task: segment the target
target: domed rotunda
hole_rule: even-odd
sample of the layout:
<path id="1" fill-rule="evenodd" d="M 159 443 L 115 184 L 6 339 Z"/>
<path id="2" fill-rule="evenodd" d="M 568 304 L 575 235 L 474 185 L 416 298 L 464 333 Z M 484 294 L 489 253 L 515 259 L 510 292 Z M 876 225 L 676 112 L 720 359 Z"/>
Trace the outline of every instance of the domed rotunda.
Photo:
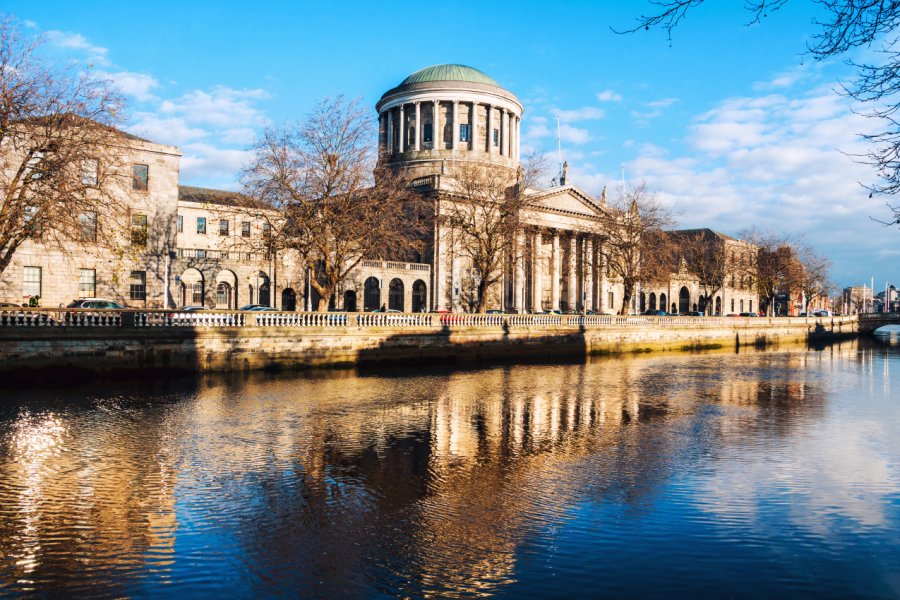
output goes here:
<path id="1" fill-rule="evenodd" d="M 487 162 L 514 170 L 518 167 L 520 147 L 520 125 L 523 107 L 515 95 L 501 87 L 494 79 L 474 68 L 456 64 L 442 64 L 428 67 L 414 73 L 383 95 L 376 106 L 379 116 L 379 164 L 405 170 L 411 178 L 445 173 L 448 161 L 472 161 Z"/>

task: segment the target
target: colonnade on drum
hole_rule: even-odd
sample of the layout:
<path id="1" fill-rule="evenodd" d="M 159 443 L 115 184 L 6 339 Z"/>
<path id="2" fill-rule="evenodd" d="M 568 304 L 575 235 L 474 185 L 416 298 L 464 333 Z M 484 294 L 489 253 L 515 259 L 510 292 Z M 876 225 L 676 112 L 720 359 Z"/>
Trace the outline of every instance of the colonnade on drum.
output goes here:
<path id="1" fill-rule="evenodd" d="M 444 150 L 479 152 L 515 161 L 520 159 L 521 114 L 511 107 L 483 102 L 452 99 L 429 98 L 407 102 L 400 102 L 384 108 L 379 116 L 379 145 L 383 154 L 390 156 L 412 152 Z"/>

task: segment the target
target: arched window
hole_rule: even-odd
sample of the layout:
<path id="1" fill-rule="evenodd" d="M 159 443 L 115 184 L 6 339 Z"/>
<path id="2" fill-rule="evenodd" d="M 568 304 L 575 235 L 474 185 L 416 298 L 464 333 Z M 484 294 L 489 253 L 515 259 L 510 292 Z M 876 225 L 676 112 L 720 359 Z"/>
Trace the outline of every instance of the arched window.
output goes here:
<path id="1" fill-rule="evenodd" d="M 657 301 L 655 293 L 651 292 L 649 296 L 649 310 L 653 311 L 657 310 Z"/>
<path id="2" fill-rule="evenodd" d="M 699 300 L 699 305 L 698 309 L 699 311 L 704 313 L 706 312 L 708 300 L 707 300 L 706 296 L 701 296 Z"/>
<path id="3" fill-rule="evenodd" d="M 717 316 L 722 314 L 721 313 L 722 308 L 721 301 L 721 297 L 716 297 L 715 302 L 715 313 Z"/>
<path id="4" fill-rule="evenodd" d="M 639 297 L 639 312 L 643 313 L 644 312 L 646 311 L 646 295 L 644 292 L 640 292 Z"/>
<path id="5" fill-rule="evenodd" d="M 380 290 L 379 280 L 373 276 L 366 279 L 364 286 L 364 311 L 371 311 L 379 309 L 381 305 Z"/>
<path id="6" fill-rule="evenodd" d="M 231 286 L 225 282 L 220 282 L 216 288 L 216 309 L 227 309 L 231 307 Z"/>
<path id="7" fill-rule="evenodd" d="M 203 283 L 202 282 L 197 282 L 191 285 L 191 304 L 200 306 L 204 305 Z"/>
<path id="8" fill-rule="evenodd" d="M 682 287 L 679 293 L 679 300 L 678 313 L 684 314 L 690 311 L 690 295 L 689 291 L 686 287 Z"/>
<path id="9" fill-rule="evenodd" d="M 660 295 L 659 304 L 659 309 L 664 311 L 667 310 L 667 297 L 665 293 L 661 293 Z"/>
<path id="10" fill-rule="evenodd" d="M 396 278 L 391 280 L 389 287 L 388 309 L 398 310 L 402 312 L 404 308 L 404 287 L 403 283 L 400 279 Z"/>
<path id="11" fill-rule="evenodd" d="M 268 280 L 266 280 L 260 284 L 259 289 L 259 304 L 265 306 L 270 306 L 270 286 Z"/>
<path id="12" fill-rule="evenodd" d="M 412 290 L 412 312 L 423 312 L 426 310 L 427 290 L 426 284 L 421 280 L 417 280 L 413 283 Z"/>

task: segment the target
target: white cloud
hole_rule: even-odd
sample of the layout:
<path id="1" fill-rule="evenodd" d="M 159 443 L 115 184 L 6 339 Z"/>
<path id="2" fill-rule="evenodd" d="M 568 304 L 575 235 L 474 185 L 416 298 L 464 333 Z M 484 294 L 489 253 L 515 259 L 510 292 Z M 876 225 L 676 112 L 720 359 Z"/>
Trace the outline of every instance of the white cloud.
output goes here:
<path id="1" fill-rule="evenodd" d="M 163 101 L 160 107 L 160 112 L 182 116 L 191 123 L 210 125 L 229 129 L 238 127 L 257 126 L 265 125 L 268 121 L 263 112 L 253 106 L 253 102 L 269 98 L 269 93 L 261 89 L 236 89 L 223 86 L 218 86 L 209 91 L 199 90 L 191 91 L 176 99 Z"/>
<path id="2" fill-rule="evenodd" d="M 588 130 L 571 126 L 567 124 L 561 124 L 559 128 L 559 136 L 562 141 L 570 142 L 576 144 L 580 144 L 585 143 L 591 139 Z"/>
<path id="3" fill-rule="evenodd" d="M 91 43 L 86 37 L 78 33 L 51 30 L 46 32 L 46 37 L 50 44 L 62 48 L 79 52 L 83 54 L 88 61 L 96 65 L 103 66 L 109 65 L 108 53 L 108 49 Z"/>
<path id="4" fill-rule="evenodd" d="M 151 92 L 155 89 L 160 87 L 158 80 L 149 74 L 122 71 L 113 73 L 98 73 L 109 79 L 113 84 L 117 88 L 124 94 L 132 97 L 140 102 L 146 102 L 157 98 Z"/>
<path id="5" fill-rule="evenodd" d="M 179 146 L 212 135 L 209 131 L 189 124 L 185 119 L 175 117 L 171 118 L 161 117 L 156 113 L 150 112 L 139 112 L 134 114 L 132 124 L 128 129 L 135 134 L 155 142 Z"/>
<path id="6" fill-rule="evenodd" d="M 184 155 L 181 160 L 182 181 L 205 181 L 234 182 L 239 171 L 247 165 L 251 158 L 251 153 L 245 150 L 231 149 L 225 149 L 204 143 L 192 143 L 181 147 Z"/>
<path id="7" fill-rule="evenodd" d="M 666 108 L 670 107 L 679 101 L 679 98 L 665 98 L 655 101 L 647 102 L 646 105 L 653 108 Z"/>
<path id="8" fill-rule="evenodd" d="M 597 99 L 602 102 L 618 102 L 622 100 L 622 95 L 610 89 L 606 89 L 596 94 Z"/>
<path id="9" fill-rule="evenodd" d="M 576 122 L 590 120 L 597 120 L 605 118 L 605 113 L 603 110 L 596 107 L 581 107 L 583 108 L 568 110 L 556 110 L 555 113 L 559 118 L 561 122 Z"/>

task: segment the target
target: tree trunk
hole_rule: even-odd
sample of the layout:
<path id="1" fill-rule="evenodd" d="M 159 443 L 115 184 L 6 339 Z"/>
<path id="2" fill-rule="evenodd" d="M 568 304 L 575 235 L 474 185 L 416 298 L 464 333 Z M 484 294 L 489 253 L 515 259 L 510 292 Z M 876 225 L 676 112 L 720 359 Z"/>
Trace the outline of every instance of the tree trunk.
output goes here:
<path id="1" fill-rule="evenodd" d="M 624 316 L 628 314 L 628 308 L 630 304 L 631 299 L 633 295 L 633 289 L 629 289 L 629 287 L 625 286 L 623 294 L 623 302 L 622 307 L 619 314 Z"/>
<path id="2" fill-rule="evenodd" d="M 331 297 L 330 295 L 326 296 L 321 294 L 319 299 L 317 309 L 316 307 L 317 312 L 327 312 L 329 303 Z"/>

